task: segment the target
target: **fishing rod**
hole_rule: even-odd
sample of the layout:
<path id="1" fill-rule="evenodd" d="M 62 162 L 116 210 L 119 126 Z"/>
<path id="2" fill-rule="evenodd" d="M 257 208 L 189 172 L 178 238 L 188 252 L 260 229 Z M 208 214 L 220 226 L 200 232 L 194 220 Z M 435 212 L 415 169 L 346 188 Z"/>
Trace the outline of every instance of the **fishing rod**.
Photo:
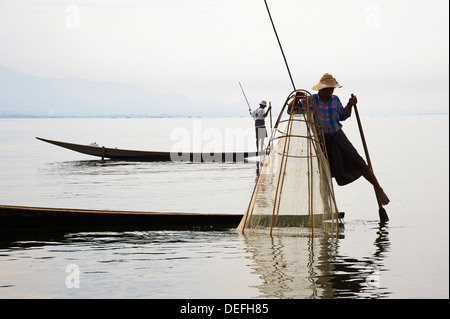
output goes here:
<path id="1" fill-rule="evenodd" d="M 291 74 L 290 70 L 282 45 L 275 27 L 274 21 L 273 20 L 266 0 L 264 0 L 265 4 L 271 23 L 276 37 L 282 54 L 288 73 L 289 76 L 294 90 L 295 91 L 297 90 L 293 80 L 292 74 Z M 277 127 L 280 117 L 279 117 L 275 125 Z M 303 115 L 303 116 L 306 122 L 306 118 L 304 114 Z"/>
<path id="2" fill-rule="evenodd" d="M 286 65 L 289 76 L 295 92 L 296 89 L 296 87 L 295 85 L 289 68 L 286 57 L 276 30 L 271 14 L 266 0 L 264 0 L 269 16 L 274 31 L 280 48 L 284 59 L 285 65 Z"/>

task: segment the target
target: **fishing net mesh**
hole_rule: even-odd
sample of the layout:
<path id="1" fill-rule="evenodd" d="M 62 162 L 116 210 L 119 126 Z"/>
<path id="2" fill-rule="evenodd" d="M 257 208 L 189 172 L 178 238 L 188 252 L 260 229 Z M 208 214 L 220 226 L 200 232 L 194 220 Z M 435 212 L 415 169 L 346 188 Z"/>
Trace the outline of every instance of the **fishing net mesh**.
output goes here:
<path id="1" fill-rule="evenodd" d="M 334 196 L 331 174 L 329 168 L 319 113 L 316 105 L 310 93 L 304 90 L 298 90 L 291 93 L 285 103 L 274 127 L 267 151 L 258 176 L 248 208 L 238 228 L 242 231 L 246 229 L 271 229 L 269 230 L 291 227 L 309 227 L 313 228 L 322 225 L 324 220 L 337 222 L 338 213 Z M 290 104 L 295 105 L 301 94 L 303 108 L 295 110 L 286 118 L 282 119 L 286 109 Z"/>

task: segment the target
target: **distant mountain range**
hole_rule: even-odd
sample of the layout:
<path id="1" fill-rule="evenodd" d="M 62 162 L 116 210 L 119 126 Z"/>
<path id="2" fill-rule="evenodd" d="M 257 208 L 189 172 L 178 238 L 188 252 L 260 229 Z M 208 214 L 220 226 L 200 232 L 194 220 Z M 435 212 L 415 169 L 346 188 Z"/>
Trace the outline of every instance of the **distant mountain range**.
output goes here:
<path id="1" fill-rule="evenodd" d="M 176 93 L 156 94 L 147 89 L 137 86 L 127 84 L 108 82 L 97 82 L 81 79 L 70 78 L 60 79 L 39 77 L 25 74 L 0 65 L 0 117 L 25 116 L 41 117 L 102 116 L 131 116 L 135 117 L 148 116 L 152 117 L 171 116 L 238 116 L 243 114 L 223 114 L 224 110 L 229 111 L 233 109 L 230 105 L 218 102 L 191 99 Z"/>

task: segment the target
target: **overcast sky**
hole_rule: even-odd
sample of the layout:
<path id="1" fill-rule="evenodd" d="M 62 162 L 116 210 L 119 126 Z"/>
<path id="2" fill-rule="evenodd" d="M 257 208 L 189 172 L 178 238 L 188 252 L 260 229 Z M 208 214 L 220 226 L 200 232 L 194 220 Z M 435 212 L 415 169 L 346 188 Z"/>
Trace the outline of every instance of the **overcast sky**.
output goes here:
<path id="1" fill-rule="evenodd" d="M 242 114 L 247 116 L 247 107 L 238 83 L 241 82 L 252 104 L 262 99 L 269 101 L 278 109 L 293 89 L 263 0 L 82 0 L 76 1 L 0 0 L 0 64 L 25 73 L 44 77 L 79 78 L 97 81 L 128 83 L 144 87 L 156 93 L 176 92 L 191 98 L 206 98 L 224 102 L 242 101 Z M 360 111 L 366 114 L 447 113 L 449 108 L 449 0 L 267 0 L 297 88 L 309 89 L 326 72 L 332 73 L 344 87 L 334 92 L 345 102 L 352 92 L 358 95 Z"/>

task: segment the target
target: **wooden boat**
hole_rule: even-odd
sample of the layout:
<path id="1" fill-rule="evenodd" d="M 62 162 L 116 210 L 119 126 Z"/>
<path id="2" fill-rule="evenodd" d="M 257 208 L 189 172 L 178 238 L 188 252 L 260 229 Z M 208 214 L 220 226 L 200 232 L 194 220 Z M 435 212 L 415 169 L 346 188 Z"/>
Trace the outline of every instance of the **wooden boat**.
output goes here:
<path id="1" fill-rule="evenodd" d="M 158 229 L 165 230 L 169 229 L 214 230 L 236 228 L 244 215 L 242 214 L 213 214 L 191 213 L 161 212 L 123 211 L 99 210 L 60 208 L 39 207 L 0 205 L 0 234 L 7 230 L 13 230 L 18 228 L 37 229 L 52 228 L 85 230 L 100 229 L 137 229 L 141 230 L 150 229 Z M 301 217 L 306 221 L 310 217 L 306 215 Z M 339 218 L 344 218 L 344 213 L 340 213 Z"/>
<path id="2" fill-rule="evenodd" d="M 85 229 L 106 228 L 149 229 L 200 229 L 211 230 L 229 228 L 235 228 L 244 215 L 238 214 L 212 214 L 190 213 L 160 212 L 124 211 L 96 210 L 61 208 L 17 206 L 0 205 L 0 230 L 16 228 L 31 228 L 35 229 L 48 228 L 68 228 Z"/>
<path id="3" fill-rule="evenodd" d="M 113 160 L 140 161 L 164 161 L 187 162 L 244 162 L 247 158 L 262 155 L 265 153 L 249 152 L 235 152 L 213 153 L 195 153 L 191 152 L 187 153 L 153 151 L 130 150 L 114 148 L 109 148 L 102 146 L 86 145 L 70 143 L 36 137 L 36 139 L 74 151 L 88 155 L 99 157 L 103 159 L 107 158 Z"/>

